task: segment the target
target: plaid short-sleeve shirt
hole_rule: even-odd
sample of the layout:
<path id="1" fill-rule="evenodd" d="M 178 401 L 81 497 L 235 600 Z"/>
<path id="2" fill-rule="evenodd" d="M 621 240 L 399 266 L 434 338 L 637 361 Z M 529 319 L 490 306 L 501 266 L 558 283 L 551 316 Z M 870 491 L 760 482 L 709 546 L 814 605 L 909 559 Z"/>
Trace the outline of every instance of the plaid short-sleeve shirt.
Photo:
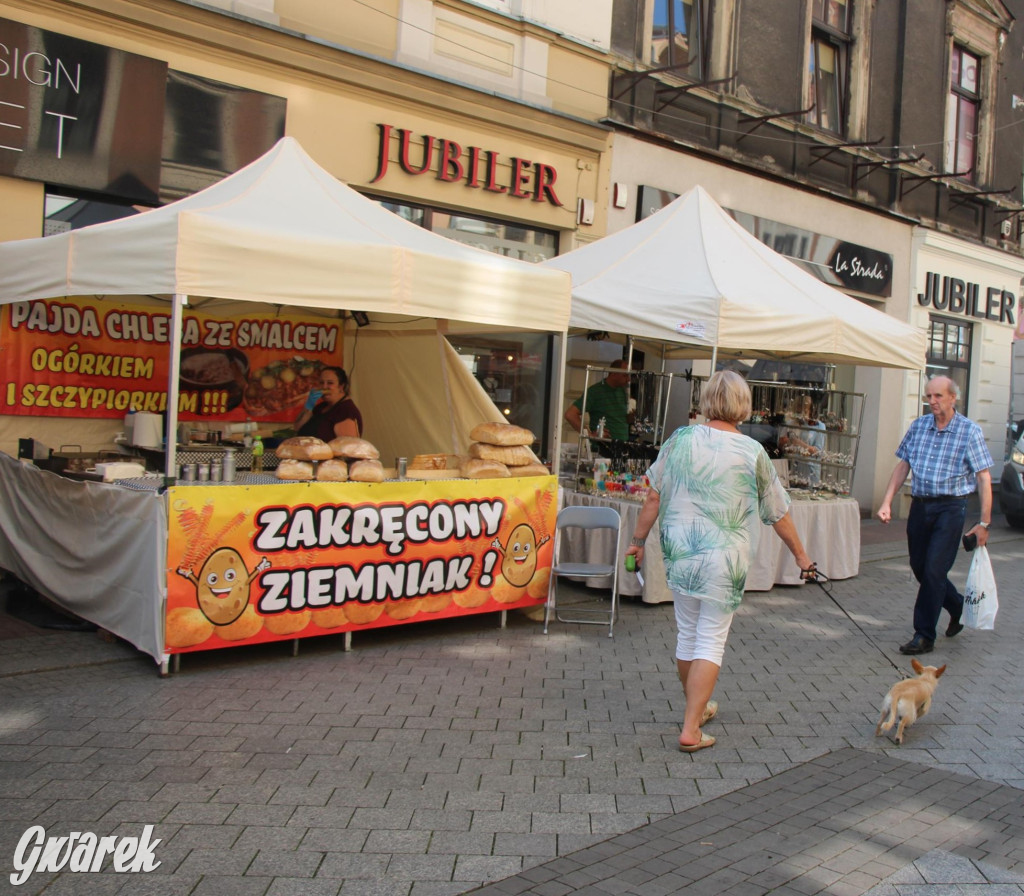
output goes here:
<path id="1" fill-rule="evenodd" d="M 976 490 L 976 474 L 991 467 L 993 460 L 985 442 L 981 428 L 975 422 L 954 411 L 954 416 L 943 430 L 937 428 L 933 414 L 928 413 L 913 421 L 896 451 L 896 456 L 909 463 L 913 477 L 912 492 L 917 497 L 944 496 L 967 496 Z"/>

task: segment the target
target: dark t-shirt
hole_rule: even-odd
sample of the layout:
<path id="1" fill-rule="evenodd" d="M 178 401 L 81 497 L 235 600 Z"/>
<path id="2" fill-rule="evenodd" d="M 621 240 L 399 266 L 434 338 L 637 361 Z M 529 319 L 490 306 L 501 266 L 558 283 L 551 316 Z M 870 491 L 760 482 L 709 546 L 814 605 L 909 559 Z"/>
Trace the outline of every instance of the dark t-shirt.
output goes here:
<path id="1" fill-rule="evenodd" d="M 319 401 L 313 410 L 311 418 L 300 428 L 298 435 L 313 436 L 326 442 L 330 441 L 336 437 L 334 428 L 336 424 L 350 419 L 356 422 L 358 433 L 362 437 L 363 425 L 362 417 L 355 403 L 349 398 L 345 398 L 328 407 L 324 401 Z"/>

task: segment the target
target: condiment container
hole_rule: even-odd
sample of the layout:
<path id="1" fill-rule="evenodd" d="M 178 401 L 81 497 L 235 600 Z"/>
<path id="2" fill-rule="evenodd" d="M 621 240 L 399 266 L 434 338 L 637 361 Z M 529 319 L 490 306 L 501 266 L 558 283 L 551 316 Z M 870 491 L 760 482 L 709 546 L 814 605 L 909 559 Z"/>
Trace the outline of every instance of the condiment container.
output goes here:
<path id="1" fill-rule="evenodd" d="M 236 468 L 235 449 L 231 448 L 226 448 L 222 460 L 222 479 L 226 482 L 232 482 L 235 478 Z"/>
<path id="2" fill-rule="evenodd" d="M 199 463 L 197 469 L 198 477 L 198 481 L 203 482 L 208 482 L 210 479 L 210 467 L 209 463 Z"/>

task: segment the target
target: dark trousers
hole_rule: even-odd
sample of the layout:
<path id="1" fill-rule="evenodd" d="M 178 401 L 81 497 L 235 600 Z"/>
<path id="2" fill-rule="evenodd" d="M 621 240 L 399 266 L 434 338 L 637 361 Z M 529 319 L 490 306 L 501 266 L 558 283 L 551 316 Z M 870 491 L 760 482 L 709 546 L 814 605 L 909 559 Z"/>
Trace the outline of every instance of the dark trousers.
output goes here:
<path id="1" fill-rule="evenodd" d="M 959 498 L 939 501 L 913 500 L 907 523 L 907 535 L 910 565 L 919 586 L 914 612 L 914 633 L 930 640 L 936 639 L 936 628 L 942 608 L 946 610 L 954 620 L 959 620 L 963 606 L 963 597 L 949 580 L 948 574 L 956 559 L 966 515 L 966 499 Z"/>

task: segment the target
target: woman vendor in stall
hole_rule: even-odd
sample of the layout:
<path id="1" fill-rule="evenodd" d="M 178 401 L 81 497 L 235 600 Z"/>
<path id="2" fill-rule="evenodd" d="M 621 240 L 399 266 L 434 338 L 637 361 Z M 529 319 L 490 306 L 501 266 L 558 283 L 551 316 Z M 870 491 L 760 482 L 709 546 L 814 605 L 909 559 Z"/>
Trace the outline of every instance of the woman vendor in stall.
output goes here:
<path id="1" fill-rule="evenodd" d="M 361 414 L 356 405 L 349 396 L 349 380 L 342 367 L 324 367 L 321 372 L 320 389 L 311 390 L 304 407 L 295 420 L 294 427 L 299 435 L 316 437 L 326 442 L 338 437 L 361 437 L 363 425 Z"/>

